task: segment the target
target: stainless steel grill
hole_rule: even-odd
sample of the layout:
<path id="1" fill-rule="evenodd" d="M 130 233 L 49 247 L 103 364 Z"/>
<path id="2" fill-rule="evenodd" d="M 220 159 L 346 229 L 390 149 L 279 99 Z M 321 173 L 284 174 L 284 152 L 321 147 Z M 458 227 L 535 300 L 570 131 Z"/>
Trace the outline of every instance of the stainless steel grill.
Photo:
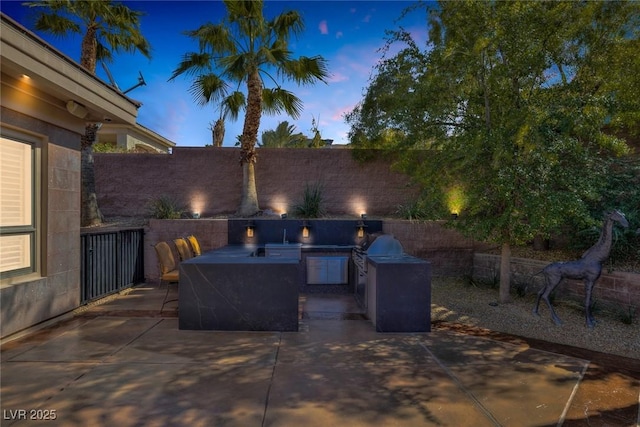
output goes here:
<path id="1" fill-rule="evenodd" d="M 356 296 L 364 307 L 366 307 L 366 301 L 367 265 L 367 256 L 400 256 L 404 254 L 403 247 L 399 241 L 389 234 L 384 234 L 378 236 L 370 235 L 363 245 L 357 246 L 353 249 L 352 258 L 355 265 L 358 271 L 358 278 L 356 286 Z"/>

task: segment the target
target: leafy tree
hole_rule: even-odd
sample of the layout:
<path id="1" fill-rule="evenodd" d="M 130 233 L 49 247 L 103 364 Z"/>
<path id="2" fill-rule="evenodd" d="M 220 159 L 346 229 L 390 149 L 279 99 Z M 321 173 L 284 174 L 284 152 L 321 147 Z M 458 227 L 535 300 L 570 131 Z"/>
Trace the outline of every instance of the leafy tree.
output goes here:
<path id="1" fill-rule="evenodd" d="M 400 164 L 427 188 L 438 192 L 435 199 L 444 200 L 451 189 L 462 189 L 465 204 L 455 225 L 474 238 L 498 242 L 502 247 L 500 301 L 509 301 L 511 245 L 528 241 L 538 234 L 548 236 L 565 223 L 585 224 L 590 221 L 589 206 L 600 198 L 607 173 L 607 159 L 629 152 L 625 141 L 603 131 L 605 124 L 619 128 L 638 128 L 640 101 L 635 94 L 640 84 L 639 36 L 640 28 L 640 4 L 632 2 L 528 2 L 458 1 L 440 3 L 429 11 L 429 43 L 422 50 L 407 32 L 401 29 L 390 34 L 389 45 L 399 42 L 405 45 L 398 53 L 382 60 L 363 101 L 347 118 L 351 126 L 351 140 L 354 146 L 384 146 L 401 152 Z M 428 154 L 419 156 L 408 148 L 429 149 Z"/>
<path id="2" fill-rule="evenodd" d="M 302 107 L 300 99 L 276 83 L 275 76 L 301 84 L 309 84 L 327 79 L 327 70 L 325 61 L 321 56 L 293 58 L 288 43 L 291 37 L 300 34 L 304 27 L 302 17 L 296 11 L 287 11 L 267 21 L 263 14 L 263 1 L 252 0 L 238 1 L 224 0 L 228 15 L 218 24 L 208 23 L 186 34 L 199 42 L 200 51 L 185 54 L 182 61 L 174 71 L 170 80 L 184 74 L 196 76 L 196 81 L 192 87 L 195 93 L 204 93 L 213 102 L 222 102 L 234 115 L 241 109 L 246 110 L 240 146 L 241 150 L 240 163 L 243 169 L 243 181 L 241 202 L 237 214 L 243 216 L 252 215 L 259 211 L 255 180 L 256 146 L 261 116 L 263 112 L 272 114 L 284 112 L 295 118 L 299 117 Z M 266 87 L 264 77 L 277 84 L 272 88 Z M 246 96 L 240 89 L 241 84 L 246 84 Z"/>
<path id="3" fill-rule="evenodd" d="M 145 57 L 150 57 L 150 46 L 140 31 L 140 22 L 141 12 L 134 11 L 121 4 L 107 0 L 43 0 L 25 2 L 24 5 L 36 9 L 35 29 L 62 37 L 72 34 L 82 34 L 80 57 L 80 65 L 95 75 L 97 61 L 112 62 L 113 54 L 121 51 L 142 53 Z M 82 164 L 81 225 L 88 226 L 100 224 L 103 219 L 98 206 L 95 188 L 93 153 L 92 147 L 97 129 L 95 124 L 88 122 L 82 140 L 81 162 Z"/>
<path id="4" fill-rule="evenodd" d="M 261 138 L 262 142 L 257 144 L 261 147 L 270 148 L 278 147 L 279 148 L 301 148 L 306 147 L 306 137 L 301 133 L 294 133 L 295 129 L 295 125 L 290 125 L 287 120 L 279 123 L 275 130 L 268 130 L 262 133 Z"/>

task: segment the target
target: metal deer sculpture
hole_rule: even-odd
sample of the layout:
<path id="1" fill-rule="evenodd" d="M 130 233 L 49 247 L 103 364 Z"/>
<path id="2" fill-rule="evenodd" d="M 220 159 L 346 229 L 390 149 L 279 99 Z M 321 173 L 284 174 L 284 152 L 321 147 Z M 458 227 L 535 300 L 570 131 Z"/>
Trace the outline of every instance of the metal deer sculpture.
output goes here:
<path id="1" fill-rule="evenodd" d="M 626 228 L 630 225 L 621 211 L 614 210 L 606 214 L 605 219 L 599 239 L 596 244 L 587 250 L 580 259 L 567 262 L 556 262 L 548 265 L 542 271 L 545 278 L 545 284 L 538 294 L 534 312 L 538 316 L 540 300 L 544 299 L 550 310 L 552 319 L 559 326 L 562 322 L 555 312 L 549 299 L 550 295 L 563 278 L 578 279 L 583 279 L 585 284 L 585 303 L 586 325 L 590 328 L 595 327 L 595 320 L 591 312 L 591 300 L 592 290 L 596 281 L 601 276 L 602 262 L 608 258 L 612 244 L 612 233 L 614 221 Z"/>

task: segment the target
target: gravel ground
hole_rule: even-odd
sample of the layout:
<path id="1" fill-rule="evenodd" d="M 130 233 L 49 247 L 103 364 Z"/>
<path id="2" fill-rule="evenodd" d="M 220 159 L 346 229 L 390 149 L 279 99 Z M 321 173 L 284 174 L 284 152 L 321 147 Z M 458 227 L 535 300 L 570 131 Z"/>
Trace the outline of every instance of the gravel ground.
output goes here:
<path id="1" fill-rule="evenodd" d="M 512 302 L 500 305 L 498 289 L 474 286 L 459 278 L 446 278 L 434 277 L 432 283 L 432 321 L 439 321 L 476 327 L 504 333 L 626 357 L 640 359 L 640 323 L 637 312 L 632 324 L 627 324 L 622 321 L 619 313 L 596 309 L 594 315 L 598 323 L 594 329 L 590 329 L 585 326 L 584 309 L 578 302 L 556 298 L 553 303 L 556 312 L 563 322 L 563 326 L 557 326 L 552 321 L 546 304 L 541 301 L 539 317 L 532 313 L 535 303 L 536 295 L 529 295 L 522 297 L 512 296 Z"/>

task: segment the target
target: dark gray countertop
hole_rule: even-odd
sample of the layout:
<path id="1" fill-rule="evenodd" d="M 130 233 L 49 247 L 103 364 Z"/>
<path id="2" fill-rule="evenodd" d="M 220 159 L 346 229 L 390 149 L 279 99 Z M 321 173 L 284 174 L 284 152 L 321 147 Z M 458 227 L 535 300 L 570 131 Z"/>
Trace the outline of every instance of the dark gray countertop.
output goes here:
<path id="1" fill-rule="evenodd" d="M 264 249 L 266 245 L 227 245 L 227 246 L 206 252 L 199 256 L 189 259 L 185 263 L 201 264 L 212 263 L 216 264 L 225 263 L 243 263 L 260 264 L 271 263 L 276 264 L 300 262 L 296 259 L 276 257 L 252 256 L 260 249 Z M 354 246 L 342 245 L 323 245 L 301 244 L 301 248 L 303 252 L 350 252 Z M 281 246 L 295 246 L 300 244 L 296 243 L 282 244 L 275 243 L 268 245 Z"/>
<path id="2" fill-rule="evenodd" d="M 406 254 L 401 255 L 387 256 L 368 256 L 367 261 L 374 265 L 381 264 L 408 264 L 427 263 L 428 261 Z"/>

